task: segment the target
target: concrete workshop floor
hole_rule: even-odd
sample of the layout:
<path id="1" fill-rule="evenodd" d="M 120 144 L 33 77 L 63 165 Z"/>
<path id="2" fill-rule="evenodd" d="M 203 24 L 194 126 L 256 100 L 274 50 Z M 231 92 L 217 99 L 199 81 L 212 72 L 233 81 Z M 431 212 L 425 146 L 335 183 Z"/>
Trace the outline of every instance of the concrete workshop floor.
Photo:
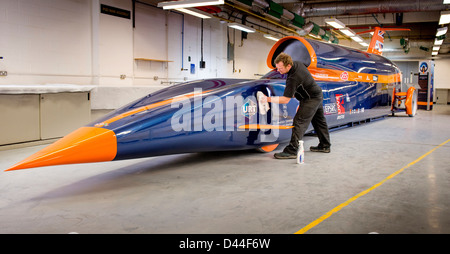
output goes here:
<path id="1" fill-rule="evenodd" d="M 305 152 L 305 165 L 297 165 L 294 160 L 274 160 L 274 152 L 263 154 L 251 151 L 175 155 L 123 161 L 48 167 L 9 172 L 2 171 L 46 146 L 44 145 L 0 151 L 0 233 L 149 233 L 295 233 L 314 221 L 319 223 L 305 231 L 310 234 L 325 233 L 338 234 L 342 233 L 361 234 L 376 232 L 381 234 L 450 233 L 450 142 L 440 146 L 444 142 L 450 139 L 450 106 L 439 105 L 432 111 L 418 111 L 417 117 L 411 118 L 401 113 L 394 117 L 332 132 L 332 152 L 328 154 Z M 317 137 L 307 136 L 305 140 L 306 148 L 317 143 Z M 392 174 L 402 171 L 379 186 L 375 186 Z M 318 219 L 329 211 L 334 212 L 328 218 Z M 356 196 L 366 190 L 366 195 Z M 430 154 L 420 157 L 435 148 Z M 353 202 L 344 203 L 354 197 Z"/>

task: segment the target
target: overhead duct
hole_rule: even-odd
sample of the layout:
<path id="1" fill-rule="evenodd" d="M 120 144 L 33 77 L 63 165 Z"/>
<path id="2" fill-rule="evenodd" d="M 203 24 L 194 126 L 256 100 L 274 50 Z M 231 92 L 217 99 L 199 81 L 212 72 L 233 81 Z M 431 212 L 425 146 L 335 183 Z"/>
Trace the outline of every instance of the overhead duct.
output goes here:
<path id="1" fill-rule="evenodd" d="M 293 9 L 292 7 L 292 12 L 298 15 L 303 17 L 305 16 L 304 11 L 304 3 L 302 2 L 303 3 L 298 3 L 294 4 Z"/>
<path id="2" fill-rule="evenodd" d="M 299 35 L 304 36 L 308 35 L 315 27 L 315 24 L 312 22 L 308 22 L 302 29 L 298 29 L 297 32 Z"/>
<path id="3" fill-rule="evenodd" d="M 295 17 L 294 13 L 291 12 L 286 9 L 283 8 L 283 11 L 282 18 L 284 18 L 288 20 L 293 20 Z"/>
<path id="4" fill-rule="evenodd" d="M 367 1 L 353 1 L 333 2 L 317 3 L 301 5 L 296 5 L 293 10 L 297 13 L 301 13 L 305 17 L 333 16 L 344 15 L 359 15 L 375 13 L 389 13 L 412 12 L 419 12 L 438 11 L 447 10 L 447 5 L 443 4 L 443 0 L 388 0 L 380 1 L 371 0 Z"/>
<path id="5" fill-rule="evenodd" d="M 278 22 L 280 27 L 287 26 L 294 29 L 297 33 L 301 36 L 311 35 L 316 38 L 321 39 L 335 43 L 338 43 L 338 39 L 328 31 L 323 30 L 320 26 L 312 22 L 310 22 L 305 25 L 305 21 L 300 12 L 296 13 L 290 11 L 284 8 L 280 5 L 272 1 L 268 0 L 229 0 L 234 4 L 240 8 L 244 8 L 247 12 L 251 10 L 262 15 L 263 16 L 272 20 Z"/>
<path id="6" fill-rule="evenodd" d="M 243 1 L 249 1 L 256 5 L 261 7 L 262 8 L 267 9 L 265 8 L 269 8 L 269 3 L 267 1 L 263 0 L 242 0 Z M 237 0 L 240 1 L 241 1 L 241 0 Z M 233 0 L 232 2 L 234 2 Z"/>
<path id="7" fill-rule="evenodd" d="M 303 17 L 297 15 L 284 8 L 280 5 L 272 1 L 268 0 L 230 0 L 230 2 L 239 6 L 256 12 L 266 17 L 270 17 L 273 20 L 280 22 L 283 20 L 289 21 L 287 23 L 291 23 L 296 26 L 301 28 L 304 24 L 304 20 Z"/>

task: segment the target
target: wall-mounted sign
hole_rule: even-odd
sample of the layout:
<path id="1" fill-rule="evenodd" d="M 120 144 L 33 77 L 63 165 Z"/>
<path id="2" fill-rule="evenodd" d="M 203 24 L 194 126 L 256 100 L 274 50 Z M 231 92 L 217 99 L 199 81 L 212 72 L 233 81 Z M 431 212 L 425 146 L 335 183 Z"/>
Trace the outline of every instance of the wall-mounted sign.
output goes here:
<path id="1" fill-rule="evenodd" d="M 420 62 L 419 67 L 419 72 L 423 74 L 424 73 L 428 72 L 428 65 L 427 61 L 422 61 L 424 62 Z"/>
<path id="2" fill-rule="evenodd" d="M 101 13 L 118 17 L 129 19 L 131 18 L 131 13 L 130 11 L 114 7 L 102 4 L 101 5 Z"/>

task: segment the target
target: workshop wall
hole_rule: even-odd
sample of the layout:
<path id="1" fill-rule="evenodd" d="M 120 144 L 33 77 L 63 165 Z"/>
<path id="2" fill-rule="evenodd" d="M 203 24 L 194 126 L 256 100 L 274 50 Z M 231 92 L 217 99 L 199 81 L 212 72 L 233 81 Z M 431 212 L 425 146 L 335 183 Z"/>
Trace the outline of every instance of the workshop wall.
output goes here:
<path id="1" fill-rule="evenodd" d="M 136 9 L 135 28 L 133 28 L 132 1 L 124 0 L 79 0 L 75 1 L 63 0 L 58 1 L 48 0 L 35 1 L 31 0 L 2 0 L 2 7 L 0 11 L 0 28 L 2 32 L 0 39 L 1 58 L 0 69 L 8 72 L 8 76 L 0 78 L 0 84 L 64 84 L 95 85 L 99 86 L 92 93 L 92 108 L 116 108 L 143 95 L 174 84 L 191 80 L 209 78 L 242 78 L 255 79 L 269 70 L 265 64 L 267 54 L 273 43 L 259 34 L 249 34 L 247 39 L 242 39 L 241 32 L 227 27 L 226 23 L 214 18 L 203 20 L 203 30 L 201 19 L 188 15 L 168 11 L 138 3 Z M 102 13 L 101 4 L 129 12 L 131 16 L 123 17 Z M 227 61 L 227 42 L 230 37 L 235 44 L 234 61 Z M 204 68 L 200 68 L 200 60 L 205 62 Z"/>
<path id="2" fill-rule="evenodd" d="M 92 78 L 91 43 L 91 7 L 89 0 L 71 1 L 31 1 L 2 0 L 0 10 L 0 56 L 4 58 L 0 60 L 0 70 L 7 71 L 8 75 L 0 78 L 0 84 L 68 83 L 79 84 L 85 84 L 90 83 Z"/>

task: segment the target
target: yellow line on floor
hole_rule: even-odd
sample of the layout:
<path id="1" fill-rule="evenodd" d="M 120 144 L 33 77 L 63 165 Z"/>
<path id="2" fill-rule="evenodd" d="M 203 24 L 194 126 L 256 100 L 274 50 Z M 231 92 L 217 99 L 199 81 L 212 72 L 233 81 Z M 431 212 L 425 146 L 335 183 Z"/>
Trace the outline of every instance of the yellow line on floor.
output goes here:
<path id="1" fill-rule="evenodd" d="M 354 201 L 380 186 L 388 180 L 396 176 L 409 167 L 415 164 L 423 159 L 429 155 L 433 152 L 447 143 L 450 142 L 450 139 L 449 139 L 437 146 L 404 167 L 397 171 L 393 173 L 380 182 L 356 195 L 345 202 L 334 208 L 328 212 L 295 233 L 296 234 L 302 234 L 306 232 L 312 228 L 316 226 L 328 218 L 333 214 L 337 212 Z"/>

